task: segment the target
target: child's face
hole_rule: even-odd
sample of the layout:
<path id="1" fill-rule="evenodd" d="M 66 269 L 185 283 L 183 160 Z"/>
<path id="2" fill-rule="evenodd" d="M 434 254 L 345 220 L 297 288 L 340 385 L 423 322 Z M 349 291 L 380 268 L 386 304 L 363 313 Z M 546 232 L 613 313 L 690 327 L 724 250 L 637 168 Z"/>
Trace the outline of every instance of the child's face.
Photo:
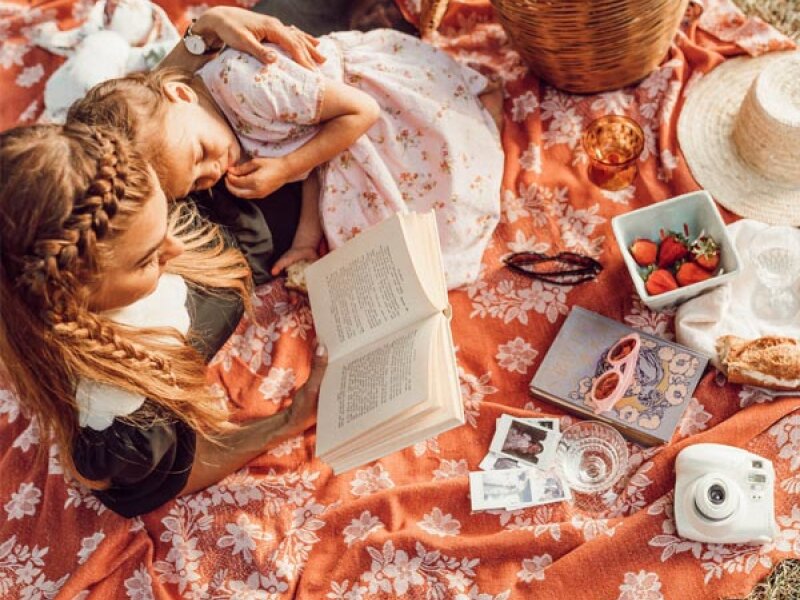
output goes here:
<path id="1" fill-rule="evenodd" d="M 192 192 L 210 188 L 224 176 L 228 169 L 238 162 L 242 153 L 240 144 L 224 117 L 206 101 L 202 100 L 192 89 L 183 84 L 175 83 L 172 94 L 167 90 L 170 101 L 166 112 L 161 155 L 167 168 L 159 171 L 169 173 L 167 180 L 161 182 L 165 192 L 172 198 L 181 198 Z"/>
<path id="2" fill-rule="evenodd" d="M 152 293 L 156 289 L 160 277 L 168 261 L 183 253 L 183 244 L 168 232 L 167 202 L 166 197 L 157 182 L 153 171 L 154 193 L 131 218 L 128 228 L 110 241 L 111 251 L 109 262 L 105 264 L 101 273 L 99 283 L 90 296 L 90 309 L 97 311 L 110 310 L 126 306 Z"/>

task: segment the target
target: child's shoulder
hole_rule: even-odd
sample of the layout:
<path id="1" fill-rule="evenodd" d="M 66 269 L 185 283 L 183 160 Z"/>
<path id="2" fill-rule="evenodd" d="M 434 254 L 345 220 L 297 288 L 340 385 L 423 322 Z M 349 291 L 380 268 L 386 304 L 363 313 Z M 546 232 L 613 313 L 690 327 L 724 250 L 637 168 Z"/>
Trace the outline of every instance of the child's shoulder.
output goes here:
<path id="1" fill-rule="evenodd" d="M 284 62 L 292 62 L 291 58 L 283 49 L 276 45 L 271 43 L 264 43 L 263 46 L 272 50 L 275 54 L 276 58 L 275 62 L 268 64 L 264 63 L 254 56 L 244 52 L 229 47 L 220 52 L 218 56 L 213 59 L 203 67 L 203 70 L 221 66 L 231 69 L 250 70 L 259 70 L 270 67 L 272 65 L 279 65 Z"/>

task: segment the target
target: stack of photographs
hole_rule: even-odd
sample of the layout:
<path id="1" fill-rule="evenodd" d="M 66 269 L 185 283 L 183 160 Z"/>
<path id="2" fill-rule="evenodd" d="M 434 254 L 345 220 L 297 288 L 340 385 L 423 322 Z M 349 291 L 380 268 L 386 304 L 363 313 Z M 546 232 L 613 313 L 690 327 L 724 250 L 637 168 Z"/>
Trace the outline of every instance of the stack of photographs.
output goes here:
<path id="1" fill-rule="evenodd" d="M 469 473 L 472 511 L 498 509 L 513 510 L 572 499 L 569 489 L 561 480 L 554 468 L 557 447 L 561 436 L 558 418 L 517 418 L 503 414 L 497 421 L 496 430 L 489 452 L 479 465 L 483 471 Z"/>

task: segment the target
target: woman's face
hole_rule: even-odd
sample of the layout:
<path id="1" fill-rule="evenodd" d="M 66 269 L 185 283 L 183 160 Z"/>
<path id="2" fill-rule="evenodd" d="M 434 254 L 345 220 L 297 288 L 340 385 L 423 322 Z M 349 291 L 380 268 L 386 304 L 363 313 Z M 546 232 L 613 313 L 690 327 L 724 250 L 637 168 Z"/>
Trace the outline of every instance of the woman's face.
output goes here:
<path id="1" fill-rule="evenodd" d="M 130 219 L 128 228 L 110 240 L 110 258 L 100 273 L 99 282 L 91 292 L 89 301 L 91 310 L 99 312 L 123 307 L 151 294 L 155 289 L 167 262 L 183 252 L 183 244 L 167 231 L 168 218 L 166 196 L 157 182 L 155 173 L 151 171 L 154 187 L 154 193 Z"/>

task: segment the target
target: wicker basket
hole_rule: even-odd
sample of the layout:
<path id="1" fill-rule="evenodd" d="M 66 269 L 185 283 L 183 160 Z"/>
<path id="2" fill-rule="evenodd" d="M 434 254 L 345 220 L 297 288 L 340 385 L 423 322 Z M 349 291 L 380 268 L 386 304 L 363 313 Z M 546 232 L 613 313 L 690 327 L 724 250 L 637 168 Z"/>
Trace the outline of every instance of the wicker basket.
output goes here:
<path id="1" fill-rule="evenodd" d="M 558 88 L 575 93 L 590 93 L 619 88 L 636 82 L 647 76 L 665 57 L 685 11 L 688 0 L 491 0 L 499 19 L 514 46 L 535 73 Z"/>
<path id="2" fill-rule="evenodd" d="M 491 0 L 499 20 L 507 32 L 512 43 L 535 74 L 559 88 L 573 93 L 593 93 L 622 87 L 636 82 L 647 76 L 665 57 L 687 6 L 688 0 Z M 447 0 L 428 0 L 422 5 L 421 26 L 428 30 L 437 27 L 448 4 Z"/>

